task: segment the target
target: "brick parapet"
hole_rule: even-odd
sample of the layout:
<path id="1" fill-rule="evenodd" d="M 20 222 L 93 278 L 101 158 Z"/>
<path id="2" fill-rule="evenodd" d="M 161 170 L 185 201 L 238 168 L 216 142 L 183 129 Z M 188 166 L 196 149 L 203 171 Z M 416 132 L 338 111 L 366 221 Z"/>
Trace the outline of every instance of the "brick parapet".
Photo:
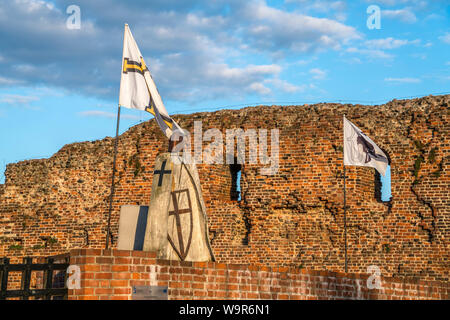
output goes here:
<path id="1" fill-rule="evenodd" d="M 367 283 L 370 274 L 357 274 L 327 271 L 318 271 L 287 267 L 270 267 L 209 262 L 185 262 L 156 259 L 156 253 L 152 252 L 90 249 L 82 249 L 70 251 L 71 264 L 80 266 L 81 273 L 81 289 L 69 289 L 69 300 L 131 300 L 133 286 L 167 286 L 169 300 L 196 299 L 250 299 L 303 300 L 330 299 L 379 299 L 384 300 L 449 299 L 449 286 L 447 282 L 381 277 L 381 289 L 369 289 Z"/>

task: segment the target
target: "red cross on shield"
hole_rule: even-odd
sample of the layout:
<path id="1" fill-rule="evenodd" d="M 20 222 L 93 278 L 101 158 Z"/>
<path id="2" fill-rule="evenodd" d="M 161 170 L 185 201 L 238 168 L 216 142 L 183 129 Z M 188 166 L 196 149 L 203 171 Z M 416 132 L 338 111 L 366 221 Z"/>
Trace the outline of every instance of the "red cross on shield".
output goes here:
<path id="1" fill-rule="evenodd" d="M 171 192 L 171 201 L 173 205 L 173 210 L 169 212 L 169 225 L 174 224 L 176 225 L 176 232 L 170 232 L 173 230 L 168 230 L 168 234 L 167 237 L 170 244 L 181 261 L 185 260 L 190 248 L 193 230 L 193 218 L 191 201 L 189 191 L 188 189 L 179 190 Z M 188 208 L 181 208 L 179 207 L 184 204 Z"/>

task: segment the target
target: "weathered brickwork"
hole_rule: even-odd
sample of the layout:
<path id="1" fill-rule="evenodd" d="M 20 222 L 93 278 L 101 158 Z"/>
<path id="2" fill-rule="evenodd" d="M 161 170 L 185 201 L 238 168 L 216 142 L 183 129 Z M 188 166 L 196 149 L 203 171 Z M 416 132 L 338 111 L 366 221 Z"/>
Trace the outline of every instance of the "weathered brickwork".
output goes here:
<path id="1" fill-rule="evenodd" d="M 210 128 L 217 128 L 225 133 L 226 129 L 280 129 L 279 171 L 274 176 L 262 176 L 259 171 L 262 165 L 245 163 L 242 167 L 241 184 L 241 201 L 231 201 L 232 181 L 229 164 L 198 165 L 209 221 L 209 232 L 214 252 L 218 263 L 247 264 L 272 267 L 287 267 L 342 272 L 344 264 L 342 118 L 343 114 L 365 132 L 389 155 L 391 163 L 392 199 L 389 203 L 380 202 L 375 191 L 378 182 L 372 168 L 347 167 L 347 212 L 349 273 L 365 273 L 370 265 L 378 265 L 384 277 L 415 277 L 422 280 L 448 281 L 450 243 L 449 109 L 450 95 L 396 101 L 376 106 L 328 104 L 258 107 L 174 116 L 181 126 L 193 133 L 195 121 L 202 121 L 203 132 Z M 76 248 L 104 248 L 113 155 L 113 138 L 67 145 L 49 159 L 31 160 L 7 165 L 5 185 L 0 185 L 0 256 L 20 258 L 29 255 L 45 256 L 63 253 Z M 167 151 L 168 143 L 155 122 L 151 120 L 133 127 L 120 136 L 117 165 L 116 186 L 112 216 L 112 235 L 116 245 L 120 205 L 127 204 L 149 204 L 154 160 L 159 153 Z"/>
<path id="2" fill-rule="evenodd" d="M 80 289 L 70 289 L 68 299 L 73 300 L 132 300 L 132 286 L 168 286 L 168 300 L 229 299 L 320 300 L 338 299 L 342 300 L 353 299 L 390 300 L 449 299 L 449 282 L 429 281 L 381 277 L 378 289 L 374 288 L 372 278 L 367 274 L 355 274 L 324 271 L 311 271 L 290 267 L 267 267 L 207 262 L 182 262 L 156 259 L 156 253 L 148 252 L 117 250 L 84 249 L 71 251 L 71 264 L 80 266 Z"/>

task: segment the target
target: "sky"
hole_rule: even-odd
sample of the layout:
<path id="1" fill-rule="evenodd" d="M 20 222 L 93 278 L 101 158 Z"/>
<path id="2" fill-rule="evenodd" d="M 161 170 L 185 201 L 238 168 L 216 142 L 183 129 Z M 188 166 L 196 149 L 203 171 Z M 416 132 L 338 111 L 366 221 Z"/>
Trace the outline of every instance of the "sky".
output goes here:
<path id="1" fill-rule="evenodd" d="M 6 164 L 27 159 L 50 157 L 65 144 L 114 136 L 119 89 L 124 23 L 128 24 L 151 72 L 169 114 L 184 114 L 261 104 L 296 104 L 339 101 L 367 104 L 380 104 L 395 98 L 412 97 L 449 92 L 450 76 L 450 2 L 443 0 L 422 1 L 418 0 L 339 1 L 327 0 L 247 0 L 194 0 L 190 1 L 158 0 L 119 1 L 115 0 L 0 0 L 0 184 L 4 181 L 3 172 Z M 132 126 L 152 118 L 148 113 L 126 109 L 122 111 L 120 133 Z M 380 10 L 372 11 L 373 4 Z"/>

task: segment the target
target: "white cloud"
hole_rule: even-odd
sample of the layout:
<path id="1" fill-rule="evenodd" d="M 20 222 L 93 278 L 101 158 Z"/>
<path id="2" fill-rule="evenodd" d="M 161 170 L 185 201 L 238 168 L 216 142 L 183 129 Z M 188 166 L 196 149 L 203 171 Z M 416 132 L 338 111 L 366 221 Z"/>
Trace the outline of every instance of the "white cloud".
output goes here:
<path id="1" fill-rule="evenodd" d="M 12 67 L 17 71 L 23 73 L 29 73 L 36 72 L 36 68 L 33 66 L 29 64 L 19 64 Z"/>
<path id="2" fill-rule="evenodd" d="M 353 57 L 349 59 L 345 59 L 345 62 L 349 64 L 362 64 L 362 63 L 361 59 L 356 57 Z"/>
<path id="3" fill-rule="evenodd" d="M 341 22 L 345 22 L 347 19 L 347 14 L 342 12 L 339 12 L 334 15 L 334 16 L 337 21 Z"/>
<path id="4" fill-rule="evenodd" d="M 395 5 L 400 1 L 394 0 L 378 0 L 377 3 L 383 5 L 391 6 Z M 369 2 L 369 0 L 366 0 L 366 2 Z"/>
<path id="5" fill-rule="evenodd" d="M 326 75 L 326 71 L 324 71 L 318 68 L 312 68 L 314 69 L 310 69 L 309 72 L 312 76 L 313 79 L 320 80 L 325 79 Z"/>
<path id="6" fill-rule="evenodd" d="M 347 43 L 355 39 L 361 39 L 360 35 L 354 28 L 331 19 L 314 17 L 294 12 L 288 12 L 267 6 L 265 2 L 260 1 L 248 3 L 243 14 L 243 18 L 249 22 L 249 27 L 245 29 L 245 35 L 247 40 L 253 43 L 255 47 L 261 50 L 269 50 L 273 52 L 277 50 L 288 49 L 294 52 L 312 52 L 321 51 L 329 49 L 340 49 L 342 45 Z"/>
<path id="7" fill-rule="evenodd" d="M 405 5 L 413 5 L 411 6 L 422 8 L 427 6 L 427 5 L 426 1 L 422 0 L 377 0 L 376 3 L 380 5 L 390 6 Z M 371 0 L 366 0 L 367 3 L 372 3 L 375 1 Z"/>
<path id="8" fill-rule="evenodd" d="M 307 0 L 287 0 L 284 2 L 288 4 L 290 3 L 294 3 L 298 5 L 298 8 L 302 10 L 302 12 L 312 12 L 324 14 L 337 20 L 341 22 L 345 21 L 347 17 L 347 5 L 345 1 L 327 0 L 313 0 L 315 1 Z"/>
<path id="9" fill-rule="evenodd" d="M 186 14 L 186 23 L 189 25 L 194 27 L 209 28 L 225 25 L 226 24 L 226 20 L 225 18 L 220 16 L 216 16 L 206 17 L 191 13 Z"/>
<path id="10" fill-rule="evenodd" d="M 193 10 L 193 4 L 174 0 L 153 0 L 151 4 L 141 1 L 138 11 L 128 4 L 117 0 L 86 1 L 82 6 L 82 24 L 80 30 L 69 30 L 65 27 L 65 3 L 55 0 L 55 7 L 46 6 L 51 1 L 26 0 L 26 2 L 10 1 L 0 8 L 0 34 L 2 38 L 0 46 L 0 75 L 8 75 L 8 78 L 0 76 L 0 85 L 13 85 L 23 81 L 25 85 L 44 85 L 44 86 L 66 88 L 69 91 L 109 99 L 118 95 L 118 70 L 120 70 L 124 16 L 133 16 L 134 23 L 130 27 L 141 51 L 144 55 L 163 99 L 196 103 L 205 99 L 220 99 L 232 94 L 244 98 L 248 93 L 260 92 L 266 94 L 270 88 L 264 88 L 264 81 L 278 76 L 282 68 L 275 63 L 253 63 L 247 58 L 253 56 L 255 50 L 262 50 L 272 59 L 279 49 L 277 46 L 255 46 L 255 43 L 262 39 L 252 36 L 250 30 L 258 30 L 258 26 L 263 26 L 267 16 L 258 16 L 258 18 L 242 19 L 249 12 L 247 2 L 234 2 L 227 3 L 231 7 L 229 13 L 223 14 L 224 2 L 219 0 L 216 4 L 206 0 L 198 0 L 198 10 Z M 309 28 L 308 35 L 326 44 L 328 37 L 338 44 L 346 40 L 325 29 L 337 27 L 355 33 L 354 29 L 327 19 L 320 20 L 323 25 L 320 31 L 315 26 Z M 288 12 L 278 10 L 273 22 L 281 28 L 283 14 Z M 299 43 L 291 33 L 289 41 L 294 44 Z M 289 52 L 290 44 L 281 48 L 283 52 Z M 31 1 L 33 10 L 28 10 L 28 3 Z M 309 43 L 310 39 L 302 39 L 304 43 Z M 243 39 L 244 32 L 250 40 Z M 268 8 L 264 3 L 258 7 Z M 6 30 L 15 30 L 14 35 Z M 322 48 L 329 49 L 330 45 Z M 311 49 L 316 48 L 313 43 Z"/>
<path id="11" fill-rule="evenodd" d="M 447 32 L 445 35 L 439 37 L 439 41 L 440 40 L 445 43 L 450 44 L 450 33 Z"/>
<path id="12" fill-rule="evenodd" d="M 251 92 L 257 93 L 263 95 L 267 95 L 271 93 L 272 92 L 270 88 L 268 88 L 261 83 L 257 82 L 253 82 L 255 83 L 251 83 L 248 87 L 248 90 Z"/>
<path id="13" fill-rule="evenodd" d="M 277 90 L 288 92 L 302 92 L 306 85 L 299 85 L 282 79 L 280 65 L 292 65 L 296 62 L 277 61 L 285 56 L 301 59 L 295 67 L 309 63 L 312 55 L 298 54 L 334 50 L 347 51 L 355 63 L 364 63 L 367 58 L 388 59 L 394 57 L 383 50 L 405 46 L 407 40 L 389 38 L 369 41 L 367 49 L 360 46 L 365 40 L 356 28 L 344 23 L 348 2 L 335 0 L 298 0 L 303 4 L 292 11 L 283 6 L 276 7 L 263 0 L 239 1 L 217 1 L 197 0 L 193 2 L 169 0 L 152 0 L 150 4 L 142 0 L 134 7 L 123 1 L 113 0 L 84 1 L 82 5 L 82 30 L 76 31 L 65 28 L 67 16 L 65 12 L 66 2 L 57 0 L 54 7 L 46 6 L 50 1 L 18 1 L 7 1 L 0 9 L 0 33 L 2 37 L 0 64 L 0 73 L 12 79 L 0 77 L 0 85 L 10 85 L 24 80 L 25 84 L 63 87 L 70 91 L 109 99 L 117 96 L 123 28 L 123 17 L 133 17 L 131 25 L 134 36 L 148 64 L 163 99 L 195 103 L 209 99 L 220 99 L 232 95 L 240 98 L 252 93 L 266 95 Z M 326 72 L 311 65 L 304 67 L 309 78 L 318 80 L 326 78 Z M 93 105 L 91 113 L 85 116 L 109 116 L 98 113 L 103 107 Z M 397 12 L 387 13 L 405 18 L 405 13 Z M 28 11 L 26 4 L 32 2 L 33 10 Z M 254 62 L 255 50 L 260 55 Z M 272 58 L 274 62 L 266 62 L 265 58 Z M 306 7 L 315 14 L 304 11 Z M 224 2 L 230 10 L 224 10 Z"/>
<path id="14" fill-rule="evenodd" d="M 373 49 L 360 49 L 355 47 L 351 47 L 346 50 L 346 52 L 357 54 L 361 54 L 366 56 L 372 59 L 392 59 L 395 57 L 394 56 L 385 52 L 381 50 Z"/>
<path id="15" fill-rule="evenodd" d="M 115 113 L 97 110 L 89 110 L 91 111 L 87 111 L 79 112 L 78 115 L 85 117 L 97 117 L 116 118 L 117 116 L 117 114 Z M 138 120 L 141 118 L 140 117 L 136 115 L 137 116 L 132 115 L 124 114 L 120 116 L 122 117 L 120 118 L 134 120 Z"/>
<path id="16" fill-rule="evenodd" d="M 237 80 L 241 78 L 247 77 L 251 78 L 251 77 L 277 74 L 281 71 L 281 67 L 277 65 L 273 64 L 269 65 L 250 65 L 244 68 L 231 68 L 227 65 L 223 64 L 224 65 L 218 65 L 210 71 L 215 75 L 220 77 L 226 80 Z"/>
<path id="17" fill-rule="evenodd" d="M 42 0 L 15 0 L 15 2 L 20 4 L 24 6 L 25 10 L 29 12 L 37 11 L 41 10 L 45 8 L 49 10 L 53 10 L 54 8 L 53 4 L 47 2 Z"/>
<path id="18" fill-rule="evenodd" d="M 16 79 L 12 79 L 3 77 L 0 76 L 0 85 L 13 85 L 22 83 L 22 81 Z"/>
<path id="19" fill-rule="evenodd" d="M 182 54 L 163 58 L 158 69 L 158 75 L 163 75 L 155 80 L 157 84 L 170 88 L 163 97 L 175 100 L 182 100 L 189 103 L 195 103 L 201 100 L 206 100 L 219 98 L 231 95 L 235 97 L 243 98 L 247 93 L 253 93 L 268 94 L 268 90 L 258 83 L 262 84 L 265 79 L 269 79 L 277 76 L 281 72 L 282 67 L 276 64 L 254 65 L 246 65 L 237 67 L 200 55 L 189 60 Z"/>
<path id="20" fill-rule="evenodd" d="M 395 49 L 405 45 L 412 44 L 417 44 L 421 41 L 417 39 L 412 41 L 408 40 L 399 39 L 395 39 L 391 37 L 387 37 L 389 38 L 380 39 L 376 39 L 370 40 L 365 41 L 365 44 L 368 48 L 373 49 L 379 49 L 383 50 L 390 49 Z"/>
<path id="21" fill-rule="evenodd" d="M 346 49 L 346 52 L 356 54 L 360 54 L 365 56 L 371 59 L 383 59 L 388 60 L 394 58 L 394 55 L 386 52 L 386 50 L 390 50 L 397 49 L 404 46 L 409 45 L 419 45 L 422 41 L 419 39 L 412 40 L 402 39 L 396 39 L 392 37 L 386 37 L 388 38 L 374 39 L 367 40 L 362 43 L 363 48 L 355 47 L 350 47 Z"/>
<path id="22" fill-rule="evenodd" d="M 275 88 L 287 93 L 292 93 L 303 92 L 307 89 L 308 85 L 296 85 L 289 82 L 288 81 L 277 78 L 273 79 L 271 79 L 265 80 L 265 84 L 266 83 L 272 84 Z"/>
<path id="23" fill-rule="evenodd" d="M 23 105 L 28 106 L 31 102 L 40 100 L 39 99 L 39 98 L 35 96 L 31 96 L 12 94 L 5 94 L 0 97 L 0 102 L 1 102 L 12 105 Z"/>
<path id="24" fill-rule="evenodd" d="M 291 64 L 293 65 L 305 65 L 310 63 L 314 61 L 312 60 L 317 60 L 317 57 L 314 57 L 310 59 L 304 59 L 298 60 L 295 62 Z"/>
<path id="25" fill-rule="evenodd" d="M 399 20 L 406 23 L 415 23 L 417 20 L 416 15 L 408 8 L 403 8 L 405 9 L 389 10 L 382 10 L 381 13 L 381 18 L 388 18 L 392 19 Z"/>
<path id="26" fill-rule="evenodd" d="M 404 78 L 387 78 L 383 79 L 387 82 L 402 83 L 420 83 L 421 81 L 420 79 L 416 78 L 410 78 L 406 77 Z"/>

